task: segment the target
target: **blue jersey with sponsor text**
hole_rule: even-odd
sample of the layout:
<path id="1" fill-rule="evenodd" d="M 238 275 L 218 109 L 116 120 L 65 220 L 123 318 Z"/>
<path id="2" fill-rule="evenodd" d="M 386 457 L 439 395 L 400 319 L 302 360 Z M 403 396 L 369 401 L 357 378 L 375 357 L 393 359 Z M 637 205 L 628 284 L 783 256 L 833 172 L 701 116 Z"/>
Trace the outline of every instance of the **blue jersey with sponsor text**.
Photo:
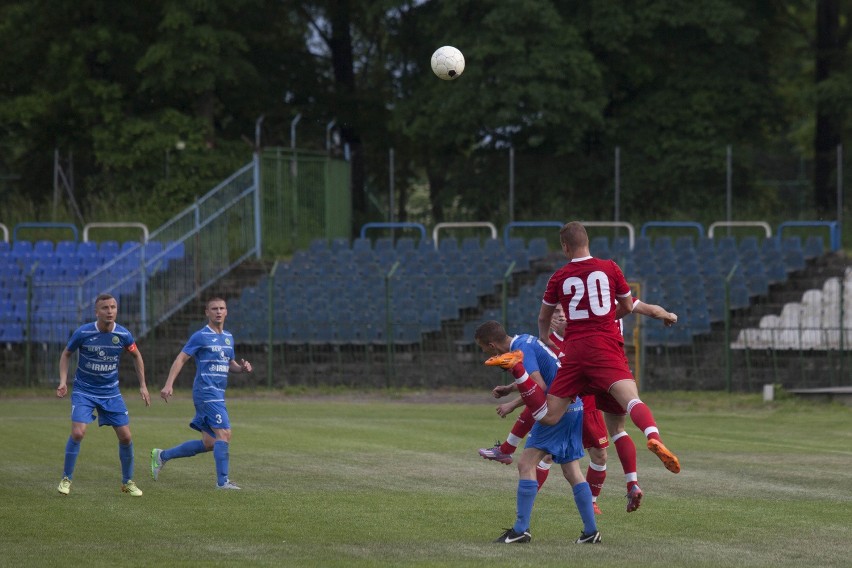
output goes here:
<path id="1" fill-rule="evenodd" d="M 540 373 L 548 389 L 555 377 L 560 365 L 558 357 L 537 337 L 527 334 L 520 334 L 511 339 L 510 350 L 521 350 L 524 354 L 523 365 L 529 375 L 536 371 Z M 569 406 L 569 410 L 578 410 L 583 408 L 581 399 L 577 397 L 576 401 Z"/>
<path id="2" fill-rule="evenodd" d="M 234 359 L 234 342 L 232 334 L 226 331 L 219 333 L 207 326 L 192 335 L 181 351 L 194 358 L 196 365 L 196 373 L 193 384 L 193 400 L 200 402 L 224 401 L 227 384 L 230 361 Z"/>
<path id="3" fill-rule="evenodd" d="M 73 333 L 66 346 L 67 350 L 71 352 L 78 351 L 79 355 L 77 368 L 74 377 L 74 389 L 79 392 L 102 398 L 120 396 L 118 373 L 118 368 L 120 357 L 124 350 L 134 345 L 135 341 L 130 331 L 115 322 L 111 331 L 105 332 L 98 330 L 96 322 L 91 322 L 80 327 Z"/>

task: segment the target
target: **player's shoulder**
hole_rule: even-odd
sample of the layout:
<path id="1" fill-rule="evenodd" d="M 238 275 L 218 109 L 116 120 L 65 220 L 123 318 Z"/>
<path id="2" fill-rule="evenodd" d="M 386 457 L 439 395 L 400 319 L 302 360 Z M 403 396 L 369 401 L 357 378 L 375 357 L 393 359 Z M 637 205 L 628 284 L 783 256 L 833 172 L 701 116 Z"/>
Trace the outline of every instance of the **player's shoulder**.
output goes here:
<path id="1" fill-rule="evenodd" d="M 95 322 L 87 322 L 78 327 L 74 332 L 75 334 L 94 333 L 98 332 Z"/>
<path id="2" fill-rule="evenodd" d="M 511 346 L 513 350 L 522 350 L 529 351 L 534 350 L 538 342 L 538 338 L 532 335 L 528 334 L 520 334 L 515 336 Z"/>
<path id="3" fill-rule="evenodd" d="M 116 322 L 113 331 L 113 333 L 125 335 L 132 335 L 129 329 L 121 325 Z"/>

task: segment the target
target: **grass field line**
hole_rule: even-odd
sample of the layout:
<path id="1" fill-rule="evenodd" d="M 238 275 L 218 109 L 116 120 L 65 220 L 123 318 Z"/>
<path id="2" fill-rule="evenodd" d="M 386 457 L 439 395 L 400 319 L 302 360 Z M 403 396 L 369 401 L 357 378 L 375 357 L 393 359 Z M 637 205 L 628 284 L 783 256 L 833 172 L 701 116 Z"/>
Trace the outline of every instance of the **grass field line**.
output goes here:
<path id="1" fill-rule="evenodd" d="M 691 434 L 680 432 L 671 434 L 672 437 L 688 438 L 693 440 L 710 441 L 717 443 L 722 442 L 726 442 L 736 446 L 746 446 L 744 445 L 758 446 L 762 448 L 773 447 L 782 450 L 798 450 L 806 453 L 812 452 L 816 449 L 814 445 L 805 445 L 795 444 L 788 442 L 775 442 L 769 441 L 764 438 L 756 439 L 752 440 L 739 438 L 727 438 L 716 435 L 711 436 L 696 434 Z M 846 456 L 852 456 L 852 451 L 820 446 L 818 451 L 822 452 Z"/>

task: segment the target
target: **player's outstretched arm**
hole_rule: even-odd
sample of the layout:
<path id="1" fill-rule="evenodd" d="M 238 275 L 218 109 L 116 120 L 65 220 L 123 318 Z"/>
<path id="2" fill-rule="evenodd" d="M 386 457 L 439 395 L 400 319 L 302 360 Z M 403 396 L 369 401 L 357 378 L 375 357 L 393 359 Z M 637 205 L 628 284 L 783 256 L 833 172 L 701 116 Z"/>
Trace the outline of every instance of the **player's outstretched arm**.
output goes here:
<path id="1" fill-rule="evenodd" d="M 164 386 L 161 390 L 161 398 L 168 403 L 168 399 L 173 395 L 173 386 L 182 368 L 187 360 L 191 357 L 182 351 L 181 351 L 175 359 L 170 369 L 168 377 Z"/>
<path id="2" fill-rule="evenodd" d="M 542 303 L 538 320 L 538 325 L 539 339 L 550 349 L 557 354 L 560 350 L 553 342 L 550 338 L 550 332 L 553 316 L 556 306 L 545 303 Z"/>
<path id="3" fill-rule="evenodd" d="M 658 305 L 645 303 L 646 302 L 637 302 L 634 307 L 634 312 L 638 314 L 662 321 L 667 328 L 673 325 L 677 322 L 678 318 L 677 314 L 668 311 Z"/>

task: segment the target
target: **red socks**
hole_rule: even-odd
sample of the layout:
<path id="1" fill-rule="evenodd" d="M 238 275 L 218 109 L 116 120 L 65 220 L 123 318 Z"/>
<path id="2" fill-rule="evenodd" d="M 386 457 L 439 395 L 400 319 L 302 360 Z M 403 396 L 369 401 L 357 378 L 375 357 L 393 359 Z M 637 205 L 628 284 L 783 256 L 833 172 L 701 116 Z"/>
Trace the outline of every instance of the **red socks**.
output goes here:
<path id="1" fill-rule="evenodd" d="M 627 411 L 635 425 L 643 432 L 648 439 L 655 439 L 660 440 L 658 429 L 651 410 L 640 399 L 633 399 L 628 404 Z"/>
<path id="2" fill-rule="evenodd" d="M 521 440 L 529 433 L 535 421 L 532 416 L 532 411 L 527 407 L 525 407 L 514 424 L 511 430 L 511 434 L 516 437 L 516 439 Z M 510 443 L 508 438 L 500 447 L 500 451 L 506 454 L 513 454 L 517 446 Z"/>
<path id="3" fill-rule="evenodd" d="M 606 466 L 598 466 L 590 462 L 586 475 L 586 479 L 590 486 L 591 492 L 593 497 L 599 496 L 606 477 Z M 603 468 L 601 469 L 595 469 L 597 468 Z"/>
<path id="4" fill-rule="evenodd" d="M 517 363 L 511 370 L 512 374 L 515 378 L 515 382 L 519 393 L 527 407 L 531 410 L 533 418 L 537 420 L 547 414 L 547 402 L 546 393 L 540 388 L 536 382 L 531 379 L 521 363 Z"/>
<path id="5" fill-rule="evenodd" d="M 637 465 L 636 448 L 631 438 L 626 432 L 622 431 L 611 437 L 624 471 L 628 492 L 632 485 L 637 484 Z"/>
<path id="6" fill-rule="evenodd" d="M 536 470 L 536 475 L 538 486 L 539 491 L 545 482 L 548 476 L 551 465 L 546 463 L 542 461 L 537 465 Z"/>

